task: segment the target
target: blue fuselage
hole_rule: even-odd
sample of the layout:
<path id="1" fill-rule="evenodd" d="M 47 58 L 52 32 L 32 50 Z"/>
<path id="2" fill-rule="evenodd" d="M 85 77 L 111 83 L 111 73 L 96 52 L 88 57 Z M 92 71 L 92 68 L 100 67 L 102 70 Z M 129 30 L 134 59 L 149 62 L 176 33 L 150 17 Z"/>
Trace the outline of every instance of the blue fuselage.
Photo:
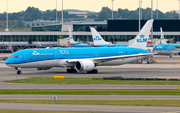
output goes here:
<path id="1" fill-rule="evenodd" d="M 20 64 L 34 62 L 51 60 L 58 59 L 86 59 L 102 57 L 106 57 L 119 56 L 136 54 L 141 53 L 148 53 L 150 52 L 142 49 L 126 47 L 126 48 L 121 47 L 117 48 L 116 47 L 110 48 L 111 47 L 104 48 L 106 47 L 102 48 L 98 47 L 100 48 L 64 48 L 46 49 L 30 49 L 18 51 L 14 53 L 10 56 L 6 62 L 6 64 Z"/>

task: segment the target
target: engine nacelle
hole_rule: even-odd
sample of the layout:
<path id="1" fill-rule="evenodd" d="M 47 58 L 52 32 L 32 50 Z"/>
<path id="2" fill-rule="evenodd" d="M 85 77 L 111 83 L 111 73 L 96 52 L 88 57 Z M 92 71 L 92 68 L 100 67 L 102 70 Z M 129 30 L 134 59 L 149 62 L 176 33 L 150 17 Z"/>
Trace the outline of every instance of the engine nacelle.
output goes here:
<path id="1" fill-rule="evenodd" d="M 52 67 L 40 68 L 39 67 L 34 69 L 41 70 L 48 70 L 52 68 Z"/>
<path id="2" fill-rule="evenodd" d="M 80 72 L 85 71 L 92 71 L 93 70 L 95 66 L 93 62 L 89 60 L 80 60 L 76 62 L 75 65 L 75 69 Z"/>

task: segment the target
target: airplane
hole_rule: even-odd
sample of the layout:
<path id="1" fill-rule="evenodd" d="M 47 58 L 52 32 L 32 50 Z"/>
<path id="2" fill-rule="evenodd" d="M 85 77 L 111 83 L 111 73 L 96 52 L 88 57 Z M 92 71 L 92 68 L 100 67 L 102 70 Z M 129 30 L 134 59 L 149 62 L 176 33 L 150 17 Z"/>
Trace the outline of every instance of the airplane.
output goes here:
<path id="1" fill-rule="evenodd" d="M 170 55 L 171 58 L 173 54 L 177 54 L 180 53 L 179 49 L 176 48 L 172 46 L 165 46 L 159 45 L 155 45 L 154 48 L 154 52 L 158 54 L 156 55 Z"/>
<path id="2" fill-rule="evenodd" d="M 92 47 L 92 45 L 88 43 L 81 43 L 74 41 L 71 31 L 70 26 L 69 28 L 69 32 L 70 44 L 68 44 L 72 47 Z"/>
<path id="3" fill-rule="evenodd" d="M 129 45 L 130 44 L 113 44 L 105 41 L 101 36 L 96 30 L 94 27 L 90 27 L 91 32 L 93 37 L 94 46 L 101 47 L 125 47 Z"/>
<path id="4" fill-rule="evenodd" d="M 18 51 L 14 53 L 6 60 L 5 64 L 8 66 L 13 67 L 17 70 L 17 74 L 22 74 L 21 68 L 35 68 L 38 70 L 47 70 L 52 68 L 53 67 L 60 67 L 67 68 L 67 73 L 87 72 L 88 73 L 98 73 L 98 69 L 94 69 L 98 66 L 107 66 L 120 65 L 136 61 L 137 60 L 148 58 L 150 55 L 157 54 L 150 51 L 145 50 L 147 43 L 147 38 L 149 37 L 150 31 L 151 28 L 154 20 L 148 20 L 129 47 L 100 47 L 78 48 L 64 48 L 42 49 L 29 49 Z"/>
<path id="5" fill-rule="evenodd" d="M 177 48 L 178 47 L 180 47 L 180 43 L 167 43 L 164 39 L 164 37 L 162 27 L 160 28 L 161 32 L 161 45 L 168 46 L 173 46 Z"/>
<path id="6" fill-rule="evenodd" d="M 156 52 L 158 56 L 159 55 L 170 55 L 171 58 L 173 54 L 177 54 L 180 53 L 179 49 L 178 49 L 174 46 L 172 46 L 172 44 L 169 45 L 165 42 L 163 33 L 162 28 L 160 28 L 161 34 L 161 42 L 159 43 L 162 43 L 158 45 L 154 45 L 154 52 Z"/>

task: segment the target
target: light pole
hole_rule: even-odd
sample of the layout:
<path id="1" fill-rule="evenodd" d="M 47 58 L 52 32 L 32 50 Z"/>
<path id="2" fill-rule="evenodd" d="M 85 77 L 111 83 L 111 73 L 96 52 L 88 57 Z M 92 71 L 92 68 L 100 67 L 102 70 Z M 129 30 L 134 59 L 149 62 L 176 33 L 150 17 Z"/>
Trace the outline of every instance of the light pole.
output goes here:
<path id="1" fill-rule="evenodd" d="M 56 1 L 56 22 L 54 23 L 57 23 L 57 0 Z"/>
<path id="2" fill-rule="evenodd" d="M 61 31 L 63 32 L 63 0 L 62 1 L 62 27 Z"/>
<path id="3" fill-rule="evenodd" d="M 4 31 L 9 31 L 8 26 L 8 0 L 7 1 L 7 9 L 6 22 L 6 30 Z"/>
<path id="4" fill-rule="evenodd" d="M 153 0 L 151 0 L 151 19 L 153 19 Z M 153 44 L 153 26 L 152 24 L 151 35 L 151 44 Z"/>
<path id="5" fill-rule="evenodd" d="M 140 22 L 141 21 L 140 18 L 141 13 L 140 12 L 140 0 L 139 0 L 139 32 L 140 30 L 141 23 Z"/>
<path id="6" fill-rule="evenodd" d="M 157 1 L 157 21 L 158 19 L 158 0 Z"/>
<path id="7" fill-rule="evenodd" d="M 180 0 L 178 0 L 179 2 L 179 21 L 180 19 Z"/>
<path id="8" fill-rule="evenodd" d="M 142 0 L 141 3 L 141 20 L 142 18 L 142 13 L 143 15 L 142 10 Z"/>
<path id="9" fill-rule="evenodd" d="M 113 1 L 115 0 L 112 0 L 112 21 L 113 19 Z"/>

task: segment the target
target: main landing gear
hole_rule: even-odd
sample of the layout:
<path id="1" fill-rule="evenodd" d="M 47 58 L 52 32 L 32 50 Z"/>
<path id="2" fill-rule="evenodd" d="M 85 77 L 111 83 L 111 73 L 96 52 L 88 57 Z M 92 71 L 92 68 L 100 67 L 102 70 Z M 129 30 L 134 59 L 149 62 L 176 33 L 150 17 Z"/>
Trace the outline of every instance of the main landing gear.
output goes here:
<path id="1" fill-rule="evenodd" d="M 77 73 L 77 70 L 73 68 L 69 69 L 67 69 L 67 73 Z M 96 69 L 91 70 L 93 71 L 87 71 L 87 73 L 92 74 L 97 74 L 98 72 L 98 70 Z"/>
<path id="2" fill-rule="evenodd" d="M 98 72 L 98 70 L 96 69 L 91 70 L 93 71 L 87 71 L 87 73 L 92 73 L 97 74 Z"/>
<path id="3" fill-rule="evenodd" d="M 67 73 L 77 73 L 77 70 L 72 68 L 71 69 L 67 69 Z"/>
<path id="4" fill-rule="evenodd" d="M 17 70 L 17 74 L 22 74 L 21 68 L 15 67 L 15 70 Z"/>

